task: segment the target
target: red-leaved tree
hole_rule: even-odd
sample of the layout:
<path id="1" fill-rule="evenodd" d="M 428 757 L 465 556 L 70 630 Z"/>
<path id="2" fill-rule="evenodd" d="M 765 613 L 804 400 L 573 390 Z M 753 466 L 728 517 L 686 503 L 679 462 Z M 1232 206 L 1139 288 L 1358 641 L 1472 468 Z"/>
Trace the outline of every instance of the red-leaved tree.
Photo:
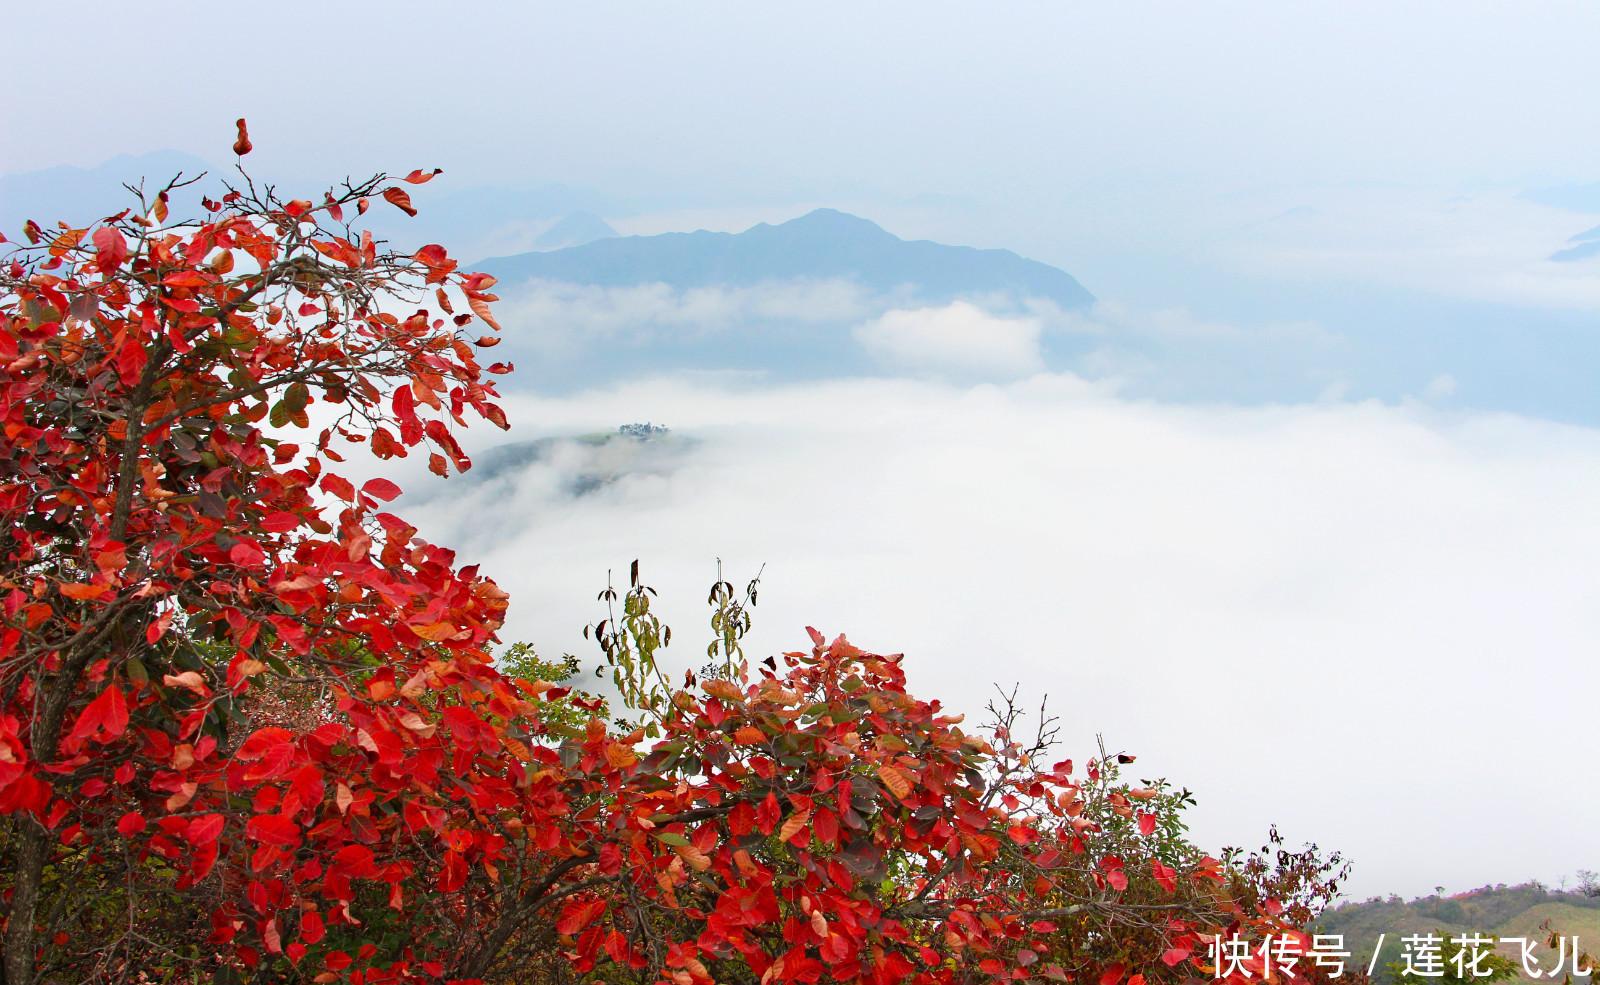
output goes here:
<path id="1" fill-rule="evenodd" d="M 755 669 L 729 658 L 725 676 L 672 689 L 656 670 L 652 651 L 663 642 L 637 581 L 604 639 L 637 730 L 571 725 L 575 697 L 555 683 L 503 677 L 490 658 L 507 595 L 379 506 L 400 492 L 385 478 L 357 485 L 339 475 L 340 450 L 364 443 L 381 460 L 424 448 L 438 474 L 470 466 L 451 432 L 473 414 L 506 425 L 485 370 L 459 329 L 490 316 L 492 277 L 462 272 L 439 246 L 394 253 L 357 227 L 373 199 L 413 212 L 403 185 L 432 177 L 417 171 L 396 183 L 381 175 L 310 200 L 287 200 L 245 179 L 191 222 L 168 221 L 174 184 L 95 225 L 39 229 L 0 266 L 0 601 L 0 845 L 4 845 L 4 982 L 148 980 L 418 982 L 434 981 L 747 983 L 1028 981 L 1177 982 L 1200 970 L 1208 937 L 1227 925 L 1287 929 L 1256 879 L 1191 850 L 1168 820 L 1182 796 L 1117 780 L 1117 757 L 1046 764 L 1047 734 L 1023 743 L 1009 704 L 986 733 L 907 693 L 900 657 L 865 654 L 838 637 Z"/>
<path id="2" fill-rule="evenodd" d="M 377 507 L 399 490 L 382 478 L 357 488 L 335 471 L 334 437 L 367 442 L 380 459 L 427 445 L 435 472 L 469 466 L 450 430 L 472 413 L 505 424 L 474 350 L 456 331 L 476 316 L 492 326 L 488 276 L 463 273 L 438 245 L 394 254 L 347 224 L 378 198 L 411 212 L 403 186 L 380 176 L 310 200 L 286 200 L 248 183 L 205 205 L 204 219 L 168 224 L 169 187 L 91 228 L 26 229 L 33 246 L 16 251 L 0 268 L 0 416 L 0 499 L 5 629 L 0 634 L 0 810 L 7 818 L 8 912 L 3 959 L 7 982 L 29 982 L 63 921 L 79 918 L 76 879 L 97 884 L 161 858 L 182 890 L 209 877 L 221 859 L 234 866 L 220 881 L 272 870 L 294 856 L 297 813 L 327 798 L 358 826 L 354 787 L 295 761 L 287 732 L 253 730 L 245 699 L 262 673 L 310 690 L 326 706 L 354 700 L 339 685 L 374 661 L 420 682 L 438 665 L 470 677 L 505 610 L 505 594 Z M 406 318 L 382 309 L 426 291 L 429 306 L 464 309 L 451 323 L 420 310 Z M 379 774 L 396 761 L 393 734 L 379 729 L 359 738 L 381 752 Z M 313 413 L 326 423 L 308 442 L 284 441 L 285 429 L 309 427 Z M 105 960 L 125 963 L 144 946 L 134 918 L 125 953 Z M 260 788 L 293 772 L 293 784 L 272 804 Z"/>

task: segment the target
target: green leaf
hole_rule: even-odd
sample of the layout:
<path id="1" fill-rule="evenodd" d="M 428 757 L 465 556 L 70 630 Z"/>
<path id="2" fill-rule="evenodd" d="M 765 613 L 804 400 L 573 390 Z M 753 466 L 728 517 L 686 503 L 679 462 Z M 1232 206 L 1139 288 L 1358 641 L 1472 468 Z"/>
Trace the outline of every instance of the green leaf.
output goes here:
<path id="1" fill-rule="evenodd" d="M 290 414 L 297 414 L 303 412 L 309 401 L 309 389 L 305 383 L 297 381 L 288 387 L 281 402 L 287 408 Z"/>
<path id="2" fill-rule="evenodd" d="M 690 845 L 689 840 L 681 835 L 670 832 L 654 832 L 653 835 L 656 839 L 669 846 L 682 847 L 686 847 Z"/>

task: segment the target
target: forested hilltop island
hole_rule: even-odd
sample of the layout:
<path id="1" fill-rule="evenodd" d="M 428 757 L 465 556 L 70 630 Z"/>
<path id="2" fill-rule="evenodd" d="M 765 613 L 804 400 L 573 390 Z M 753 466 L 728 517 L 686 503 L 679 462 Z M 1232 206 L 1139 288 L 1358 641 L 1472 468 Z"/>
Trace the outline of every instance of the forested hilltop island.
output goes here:
<path id="1" fill-rule="evenodd" d="M 1521 972 L 1519 945 L 1503 940 L 1524 937 L 1539 944 L 1532 949 L 1541 969 L 1552 969 L 1562 937 L 1568 952 L 1566 968 L 1570 973 L 1574 938 L 1591 955 L 1600 950 L 1600 884 L 1595 873 L 1580 871 L 1577 878 L 1552 889 L 1536 881 L 1514 886 L 1487 886 L 1452 895 L 1440 892 L 1406 902 L 1397 896 L 1345 903 L 1327 910 L 1312 928 L 1318 933 L 1342 934 L 1354 969 L 1363 971 L 1370 965 L 1375 945 L 1383 934 L 1382 954 L 1373 975 L 1374 982 L 1396 981 L 1397 977 L 1385 967 L 1401 959 L 1405 936 L 1433 934 L 1450 938 L 1480 934 L 1502 940 L 1499 952 L 1519 965 L 1515 979 L 1534 980 Z M 1552 937 L 1558 940 L 1558 949 L 1546 946 Z M 1577 981 L 1592 981 L 1594 976 L 1574 976 Z"/>

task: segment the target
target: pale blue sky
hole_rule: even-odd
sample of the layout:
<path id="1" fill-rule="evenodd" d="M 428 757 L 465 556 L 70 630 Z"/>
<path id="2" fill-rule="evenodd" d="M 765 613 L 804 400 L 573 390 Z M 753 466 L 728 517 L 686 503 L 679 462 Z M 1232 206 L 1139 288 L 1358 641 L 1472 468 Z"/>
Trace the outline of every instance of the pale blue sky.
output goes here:
<path id="1" fill-rule="evenodd" d="M 64 162 L 90 166 L 116 153 L 170 147 L 216 158 L 234 116 L 252 119 L 260 158 L 302 171 L 361 170 L 421 159 L 474 181 L 503 181 L 506 173 L 632 192 L 734 189 L 759 196 L 778 186 L 907 194 L 935 192 L 1010 199 L 1086 178 L 1280 182 L 1359 179 L 1442 182 L 1536 174 L 1596 180 L 1600 154 L 1591 98 L 1600 90 L 1600 7 L 1588 2 L 1063 3 L 819 2 L 801 4 L 673 3 L 184 3 L 9 4 L 0 77 L 6 92 L 0 171 L 29 170 Z"/>

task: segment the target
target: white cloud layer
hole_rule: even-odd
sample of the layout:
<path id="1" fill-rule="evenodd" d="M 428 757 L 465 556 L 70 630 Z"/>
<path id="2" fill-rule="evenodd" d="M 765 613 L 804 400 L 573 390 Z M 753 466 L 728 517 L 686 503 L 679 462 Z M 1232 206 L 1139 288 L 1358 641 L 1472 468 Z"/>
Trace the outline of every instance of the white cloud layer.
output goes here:
<path id="1" fill-rule="evenodd" d="M 880 650 L 905 650 L 915 692 L 978 712 L 991 683 L 1019 681 L 1028 696 L 1047 694 L 1065 721 L 1066 754 L 1082 757 L 1101 731 L 1111 746 L 1139 753 L 1138 776 L 1167 776 L 1199 793 L 1194 832 L 1205 845 L 1255 844 L 1269 823 L 1356 859 L 1353 893 L 1412 893 L 1558 876 L 1595 864 L 1592 835 L 1600 791 L 1592 781 L 1600 732 L 1590 706 L 1600 687 L 1600 515 L 1600 432 L 1505 415 L 1443 416 L 1419 406 L 1335 403 L 1242 409 L 1134 403 L 1068 376 L 1041 375 L 1004 387 L 878 380 L 745 390 L 663 381 L 564 398 L 508 401 L 521 438 L 655 420 L 697 440 L 633 473 L 609 463 L 599 489 L 573 497 L 573 475 L 594 467 L 561 455 L 478 485 L 409 478 L 444 495 L 399 505 L 403 514 L 500 581 L 514 596 L 508 637 L 591 656 L 579 630 L 600 616 L 593 599 L 606 574 L 638 557 L 678 640 L 667 654 L 689 665 L 703 652 L 701 602 L 718 556 L 735 582 L 768 565 L 749 650 L 755 655 L 803 647 L 806 623 Z"/>
<path id="2" fill-rule="evenodd" d="M 957 301 L 945 306 L 892 310 L 855 328 L 854 336 L 868 351 L 894 368 L 964 380 L 1013 380 L 1043 370 L 1044 364 L 1040 350 L 1041 322 L 1034 318 L 1007 318 L 994 316 L 968 302 Z"/>

